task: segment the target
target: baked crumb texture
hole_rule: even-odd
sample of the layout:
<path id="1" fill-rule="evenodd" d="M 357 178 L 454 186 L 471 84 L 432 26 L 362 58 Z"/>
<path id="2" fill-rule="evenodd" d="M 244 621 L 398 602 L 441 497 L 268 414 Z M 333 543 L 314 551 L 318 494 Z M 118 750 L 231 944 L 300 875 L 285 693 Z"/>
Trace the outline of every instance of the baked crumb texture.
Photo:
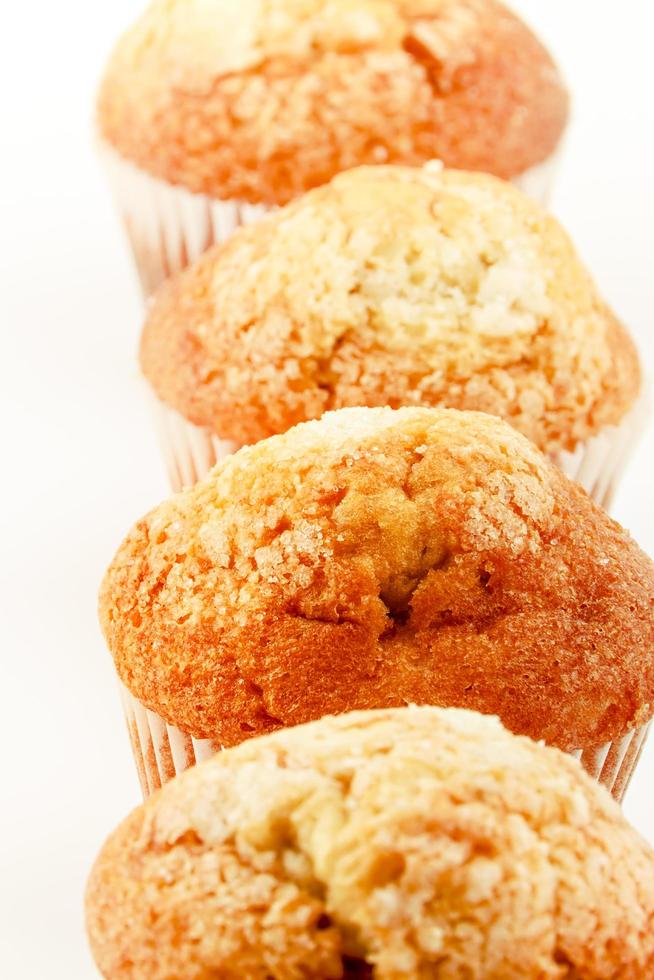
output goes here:
<path id="1" fill-rule="evenodd" d="M 618 424 L 635 401 L 641 385 L 638 355 L 631 339 L 602 300 L 563 228 L 536 204 L 507 183 L 485 175 L 443 170 L 438 163 L 421 168 L 381 167 L 355 169 L 234 236 L 162 289 L 148 314 L 141 345 L 141 367 L 160 398 L 192 422 L 243 446 L 333 409 L 358 405 L 399 407 L 413 404 L 485 411 L 503 417 L 546 451 L 570 449 L 608 425 Z"/>
<path id="2" fill-rule="evenodd" d="M 108 841 L 92 873 L 87 894 L 87 924 L 97 962 L 108 980 L 209 980 L 281 980 L 373 977 L 385 980 L 412 978 L 573 980 L 643 980 L 654 975 L 654 853 L 627 824 L 616 804 L 568 756 L 507 733 L 496 720 L 457 710 L 405 709 L 356 713 L 258 739 L 220 755 L 179 777 L 129 817 Z"/>
<path id="3" fill-rule="evenodd" d="M 499 716 L 510 729 L 570 750 L 607 742 L 646 722 L 654 712 L 654 567 L 629 536 L 522 436 L 500 420 L 482 414 L 414 408 L 341 410 L 240 451 L 217 465 L 206 479 L 168 500 L 135 525 L 110 566 L 100 594 L 101 622 L 120 677 L 135 697 L 183 731 L 230 746 L 252 736 L 345 711 L 417 703 L 468 708 Z"/>
<path id="4" fill-rule="evenodd" d="M 491 0 L 239 0 L 156 0 L 116 46 L 99 92 L 98 117 L 101 134 L 120 153 L 154 176 L 209 196 L 278 205 L 356 165 L 382 163 L 420 164 L 436 156 L 453 166 L 492 172 L 503 177 L 517 176 L 549 157 L 557 146 L 568 116 L 568 96 L 551 58 L 527 27 L 503 6 Z"/>

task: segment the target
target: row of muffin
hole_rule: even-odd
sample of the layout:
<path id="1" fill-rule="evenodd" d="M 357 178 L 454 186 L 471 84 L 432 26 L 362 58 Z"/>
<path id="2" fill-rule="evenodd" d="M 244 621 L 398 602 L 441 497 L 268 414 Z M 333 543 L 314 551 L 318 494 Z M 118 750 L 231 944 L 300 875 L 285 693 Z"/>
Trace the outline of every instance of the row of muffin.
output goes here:
<path id="1" fill-rule="evenodd" d="M 638 762 L 654 711 L 654 565 L 605 511 L 639 431 L 646 407 L 635 344 L 601 298 L 561 227 L 518 189 L 492 176 L 447 169 L 429 157 L 507 177 L 539 194 L 562 134 L 568 99 L 548 56 L 520 21 L 493 0 L 260 0 L 156 2 L 117 48 L 100 93 L 101 137 L 147 293 L 161 285 L 148 310 L 140 351 L 175 495 L 136 524 L 112 562 L 99 598 L 102 626 L 115 662 L 145 802 L 109 840 L 91 876 L 87 900 L 89 934 L 98 965 L 107 978 L 278 977 L 648 977 L 654 970 L 654 858 L 598 782 L 620 802 Z M 162 280 L 186 264 L 191 268 L 161 287 Z"/>

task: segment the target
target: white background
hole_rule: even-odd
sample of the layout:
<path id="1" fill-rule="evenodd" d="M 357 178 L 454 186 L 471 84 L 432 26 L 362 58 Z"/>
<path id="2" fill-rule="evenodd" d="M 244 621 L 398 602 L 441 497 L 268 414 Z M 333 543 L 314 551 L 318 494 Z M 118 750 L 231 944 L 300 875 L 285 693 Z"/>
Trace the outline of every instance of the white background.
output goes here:
<path id="1" fill-rule="evenodd" d="M 97 77 L 113 39 L 141 7 L 139 0 L 37 0 L 7 5 L 0 29 L 0 287 L 2 435 L 0 443 L 0 604 L 2 608 L 0 704 L 0 971 L 7 980 L 73 980 L 96 977 L 83 934 L 82 895 L 87 870 L 104 836 L 138 800 L 138 790 L 117 699 L 111 663 L 100 636 L 95 616 L 97 586 L 104 568 L 129 525 L 167 492 L 163 474 L 136 384 L 135 347 L 140 318 L 138 294 L 122 236 L 92 149 L 92 104 Z M 574 117 L 554 208 L 567 224 L 610 301 L 639 338 L 647 365 L 653 356 L 654 242 L 652 8 L 645 0 L 516 0 L 515 5 L 538 27 L 559 58 L 575 96 Z M 654 431 L 651 427 L 617 502 L 616 515 L 654 555 Z M 627 802 L 628 816 L 654 841 L 654 746 L 651 742 Z"/>

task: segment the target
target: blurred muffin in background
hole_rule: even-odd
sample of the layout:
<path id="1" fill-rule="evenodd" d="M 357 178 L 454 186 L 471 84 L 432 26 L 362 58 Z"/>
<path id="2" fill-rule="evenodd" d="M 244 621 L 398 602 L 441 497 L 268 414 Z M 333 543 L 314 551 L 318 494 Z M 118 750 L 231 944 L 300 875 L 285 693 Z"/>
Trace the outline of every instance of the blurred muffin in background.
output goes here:
<path id="1" fill-rule="evenodd" d="M 346 711 L 417 703 L 466 708 L 498 716 L 511 730 L 577 754 L 590 773 L 621 799 L 637 762 L 654 709 L 654 565 L 619 526 L 515 429 L 487 414 L 422 408 L 359 408 L 330 413 L 227 457 L 202 481 L 166 501 L 137 523 L 118 551 L 106 575 L 99 600 L 102 627 L 120 679 L 135 756 L 145 795 L 208 754 L 260 734 Z"/>
<path id="2" fill-rule="evenodd" d="M 225 752 L 175 780 L 128 817 L 106 842 L 91 874 L 86 894 L 87 928 L 95 959 L 106 980 L 168 980 L 172 978 L 364 978 L 421 980 L 425 977 L 532 980 L 632 980 L 654 976 L 654 853 L 629 825 L 605 792 L 589 780 L 575 762 L 556 751 L 509 734 L 494 720 L 468 712 L 427 708 L 353 713 L 264 737 Z"/>
<path id="3" fill-rule="evenodd" d="M 155 396 L 155 410 L 173 490 L 197 480 L 224 454 L 334 409 L 350 406 L 422 405 L 486 411 L 504 418 L 533 441 L 602 504 L 607 505 L 642 425 L 643 407 L 639 358 L 631 338 L 603 301 L 565 231 L 533 201 L 507 183 L 489 176 L 448 170 L 431 163 L 423 168 L 387 167 L 361 168 L 342 174 L 207 253 L 196 265 L 162 288 L 148 314 L 141 342 L 141 368 Z"/>
<path id="4" fill-rule="evenodd" d="M 437 157 L 449 166 L 486 171 L 514 180 L 540 199 L 546 196 L 568 113 L 568 96 L 549 54 L 521 20 L 493 0 L 155 0 L 119 42 L 105 71 L 97 102 L 100 144 L 120 212 L 125 221 L 146 294 L 217 241 L 223 241 L 238 226 L 353 167 L 381 163 L 420 164 Z"/>

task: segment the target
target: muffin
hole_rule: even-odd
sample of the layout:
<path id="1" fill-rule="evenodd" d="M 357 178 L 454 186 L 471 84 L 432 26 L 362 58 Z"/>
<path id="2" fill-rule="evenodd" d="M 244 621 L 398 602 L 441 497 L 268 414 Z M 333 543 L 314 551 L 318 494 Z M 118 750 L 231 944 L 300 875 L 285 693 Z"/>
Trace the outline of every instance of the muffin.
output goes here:
<path id="1" fill-rule="evenodd" d="M 128 535 L 107 572 L 100 594 L 100 620 L 122 684 L 129 728 L 145 795 L 207 754 L 273 730 L 352 710 L 419 704 L 464 708 L 499 716 L 509 729 L 579 755 L 589 772 L 622 798 L 654 713 L 654 565 L 619 526 L 519 433 L 495 417 L 449 409 L 343 409 L 237 452 L 216 466 L 209 476 L 151 511 Z"/>
<path id="2" fill-rule="evenodd" d="M 568 96 L 550 56 L 521 20 L 493 0 L 222 0 L 156 0 L 116 46 L 99 90 L 97 112 L 100 146 L 130 239 L 146 293 L 238 226 L 355 166 L 381 163 L 420 164 L 437 157 L 450 166 L 490 172 L 514 180 L 542 199 L 547 193 L 568 113 Z"/>
<path id="3" fill-rule="evenodd" d="M 162 288 L 147 317 L 141 343 L 141 366 L 151 392 L 173 490 L 197 480 L 225 453 L 342 406 L 423 405 L 485 411 L 506 418 L 606 507 L 640 428 L 644 410 L 638 354 L 627 332 L 602 300 L 563 228 L 522 193 L 496 178 L 429 165 L 425 168 L 367 167 L 345 173 L 209 252 L 192 268 Z"/>
<path id="4" fill-rule="evenodd" d="M 129 816 L 107 841 L 90 877 L 86 899 L 88 933 L 97 963 L 106 980 L 167 980 L 172 977 L 276 978 L 426 978 L 624 980 L 654 976 L 654 853 L 624 819 L 615 803 L 564 754 L 508 733 L 497 721 L 470 712 L 423 707 L 352 713 L 264 737 L 228 751 L 175 780 Z"/>

